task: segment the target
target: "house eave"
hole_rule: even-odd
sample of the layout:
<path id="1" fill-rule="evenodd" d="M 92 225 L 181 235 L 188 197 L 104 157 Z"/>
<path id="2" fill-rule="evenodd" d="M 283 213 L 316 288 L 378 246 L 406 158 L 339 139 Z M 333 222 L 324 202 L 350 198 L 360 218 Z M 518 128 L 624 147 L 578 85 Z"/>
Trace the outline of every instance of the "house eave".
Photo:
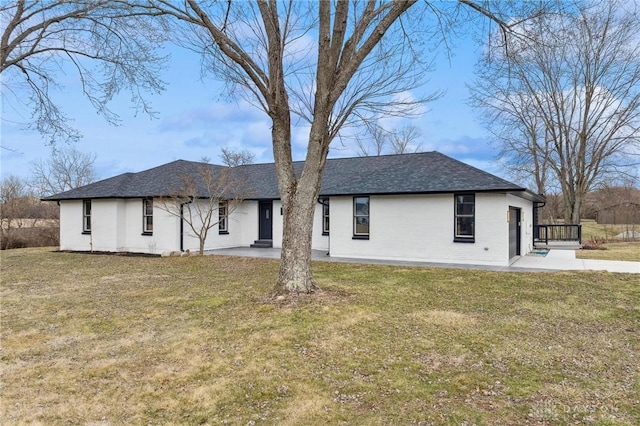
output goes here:
<path id="1" fill-rule="evenodd" d="M 387 192 L 341 192 L 337 193 L 328 191 L 329 192 L 320 192 L 319 197 L 349 196 L 370 195 L 388 196 L 399 195 L 436 195 L 443 194 L 486 193 L 509 194 L 534 202 L 544 202 L 546 198 L 527 189 L 523 188 L 507 188 L 503 189 L 467 189 L 455 190 L 457 189 L 434 191 L 409 191 L 395 192 L 391 191 Z"/>
<path id="2" fill-rule="evenodd" d="M 362 195 L 390 196 L 399 195 L 431 195 L 461 193 L 504 193 L 512 195 L 534 202 L 543 202 L 547 199 L 543 195 L 537 194 L 525 188 L 506 188 L 502 189 L 472 189 L 456 190 L 456 189 L 437 191 L 398 191 L 376 192 L 334 192 L 328 191 L 324 192 L 320 192 L 319 197 L 357 196 Z M 152 197 L 154 198 L 169 197 L 166 195 L 131 195 L 127 196 L 115 195 L 108 195 L 106 196 L 80 197 L 45 197 L 40 199 L 43 201 L 67 201 L 89 199 L 139 199 Z M 260 201 L 263 200 L 279 200 L 281 197 L 267 196 L 262 196 L 258 197 L 248 197 L 244 200 Z M 208 197 L 198 197 L 203 199 Z"/>

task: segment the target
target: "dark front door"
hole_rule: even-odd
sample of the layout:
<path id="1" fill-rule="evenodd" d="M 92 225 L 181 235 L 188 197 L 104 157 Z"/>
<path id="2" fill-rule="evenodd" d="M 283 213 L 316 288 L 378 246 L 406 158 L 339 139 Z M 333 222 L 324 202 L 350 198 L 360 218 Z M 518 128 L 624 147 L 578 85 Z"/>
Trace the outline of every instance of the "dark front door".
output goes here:
<path id="1" fill-rule="evenodd" d="M 515 257 L 521 254 L 520 246 L 521 244 L 521 210 L 517 208 L 511 207 L 509 209 L 509 255 L 510 259 Z"/>
<path id="2" fill-rule="evenodd" d="M 273 205 L 272 201 L 259 201 L 259 240 L 272 240 L 272 227 Z"/>

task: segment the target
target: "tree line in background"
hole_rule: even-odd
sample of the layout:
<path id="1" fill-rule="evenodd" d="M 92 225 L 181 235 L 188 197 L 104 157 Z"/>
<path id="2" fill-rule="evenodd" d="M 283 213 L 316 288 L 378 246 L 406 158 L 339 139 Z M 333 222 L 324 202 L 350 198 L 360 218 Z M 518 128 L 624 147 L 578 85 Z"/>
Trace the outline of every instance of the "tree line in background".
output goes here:
<path id="1" fill-rule="evenodd" d="M 120 90 L 129 90 L 136 108 L 154 114 L 143 95 L 162 91 L 163 85 L 157 76 L 165 61 L 158 46 L 169 40 L 202 55 L 202 71 L 226 83 L 229 97 L 243 97 L 265 113 L 271 121 L 271 138 L 283 211 L 283 244 L 277 292 L 311 292 L 316 288 L 311 271 L 311 235 L 313 212 L 331 142 L 367 132 L 373 137 L 359 148 L 363 155 L 380 154 L 388 147 L 404 152 L 414 149 L 412 134 L 386 133 L 375 127 L 388 116 L 412 117 L 421 114 L 423 104 L 442 95 L 438 90 L 414 99 L 411 92 L 423 84 L 431 63 L 430 53 L 449 42 L 451 31 L 477 28 L 490 35 L 472 94 L 475 105 L 485 111 L 488 127 L 499 141 L 505 166 L 533 177 L 539 193 L 556 188 L 562 198 L 565 222 L 579 222 L 586 194 L 608 179 L 631 174 L 638 158 L 640 55 L 637 39 L 640 12 L 637 1 L 598 1 L 486 2 L 463 0 L 456 2 L 381 1 L 289 2 L 267 1 L 239 2 L 79 0 L 42 2 L 21 0 L 0 7 L 5 29 L 1 38 L 0 70 L 4 87 L 26 88 L 31 95 L 25 98 L 34 112 L 32 126 L 50 137 L 77 138 L 67 119 L 50 97 L 50 88 L 56 86 L 56 70 L 67 64 L 79 74 L 84 94 L 109 121 L 116 122 L 118 117 L 105 106 Z M 292 157 L 292 124 L 295 120 L 310 126 L 304 169 L 299 176 L 294 171 Z"/>
<path id="2" fill-rule="evenodd" d="M 40 201 L 41 197 L 61 192 L 91 183 L 96 179 L 94 164 L 96 155 L 84 153 L 72 147 L 53 149 L 49 158 L 45 160 L 41 159 L 32 164 L 30 180 L 13 175 L 5 177 L 0 184 L 0 218 L 1 222 L 0 249 L 40 246 L 57 246 L 59 242 L 59 210 L 56 203 Z"/>

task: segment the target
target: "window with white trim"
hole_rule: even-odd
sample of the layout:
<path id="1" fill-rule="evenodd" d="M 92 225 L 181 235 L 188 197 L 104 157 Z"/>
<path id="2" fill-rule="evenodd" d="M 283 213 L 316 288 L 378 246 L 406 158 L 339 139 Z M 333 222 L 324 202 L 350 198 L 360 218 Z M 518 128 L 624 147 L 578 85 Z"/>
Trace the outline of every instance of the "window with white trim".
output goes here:
<path id="1" fill-rule="evenodd" d="M 153 233 L 153 198 L 143 199 L 143 234 L 149 235 Z"/>
<path id="2" fill-rule="evenodd" d="M 353 197 L 354 221 L 354 227 L 353 232 L 354 238 L 363 238 L 365 239 L 369 237 L 369 223 L 370 201 L 368 196 Z"/>
<path id="3" fill-rule="evenodd" d="M 455 218 L 454 241 L 459 242 L 474 242 L 475 232 L 475 194 L 455 194 L 455 210 L 454 214 Z"/>
<path id="4" fill-rule="evenodd" d="M 91 231 L 91 200 L 83 200 L 82 204 L 83 208 L 83 233 L 90 233 Z"/>

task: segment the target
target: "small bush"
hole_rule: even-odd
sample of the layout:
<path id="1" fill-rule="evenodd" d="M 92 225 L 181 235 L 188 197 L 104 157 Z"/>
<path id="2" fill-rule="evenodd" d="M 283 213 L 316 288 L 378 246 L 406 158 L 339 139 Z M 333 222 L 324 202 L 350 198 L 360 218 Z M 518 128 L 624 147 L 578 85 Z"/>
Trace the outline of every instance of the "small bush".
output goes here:
<path id="1" fill-rule="evenodd" d="M 595 237 L 591 237 L 591 239 L 587 242 L 583 243 L 582 248 L 582 249 L 587 250 L 606 250 L 606 246 L 605 248 L 604 245 L 607 241 L 603 238 Z"/>

